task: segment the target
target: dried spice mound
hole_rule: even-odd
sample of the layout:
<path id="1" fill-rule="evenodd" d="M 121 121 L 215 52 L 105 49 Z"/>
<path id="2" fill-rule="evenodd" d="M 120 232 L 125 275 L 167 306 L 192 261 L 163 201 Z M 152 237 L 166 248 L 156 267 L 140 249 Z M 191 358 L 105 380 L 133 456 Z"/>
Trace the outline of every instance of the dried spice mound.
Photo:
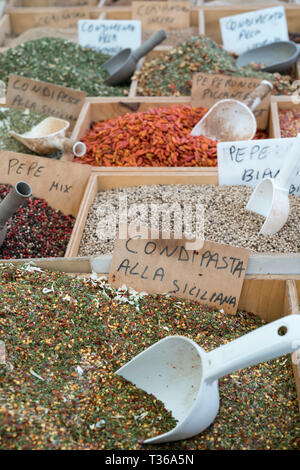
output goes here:
<path id="1" fill-rule="evenodd" d="M 31 266 L 18 268 L 9 265 L 0 267 L 0 340 L 4 341 L 6 349 L 6 364 L 0 364 L 0 448 L 5 449 L 188 449 L 298 449 L 300 444 L 300 425 L 295 385 L 289 356 L 239 371 L 220 380 L 221 407 L 215 422 L 204 432 L 188 440 L 154 446 L 142 447 L 142 439 L 171 430 L 177 424 L 160 402 L 114 374 L 116 370 L 134 356 L 155 342 L 168 335 L 179 334 L 193 339 L 207 351 L 249 332 L 262 325 L 264 321 L 253 315 L 241 312 L 234 316 L 210 310 L 195 303 L 159 296 L 144 296 L 124 290 L 115 291 L 102 281 L 80 279 L 57 273 L 45 272 Z"/>
<path id="2" fill-rule="evenodd" d="M 132 80 L 138 80 L 137 94 L 144 96 L 173 96 L 190 95 L 192 82 L 192 77 L 195 72 L 225 74 L 231 76 L 235 76 L 260 78 L 269 80 L 273 83 L 276 93 L 285 94 L 292 93 L 296 90 L 291 86 L 291 77 L 287 76 L 282 76 L 277 73 L 274 74 L 258 71 L 251 65 L 241 68 L 235 66 L 235 56 L 229 53 L 217 44 L 214 40 L 204 36 L 193 36 L 193 37 L 167 52 L 160 57 L 151 61 L 145 63 L 141 70 L 136 72 Z"/>
<path id="3" fill-rule="evenodd" d="M 87 163 L 94 166 L 166 166 L 177 167 L 184 166 L 188 167 L 195 166 L 217 166 L 217 153 L 216 142 L 203 136 L 194 137 L 190 135 L 192 129 L 207 112 L 206 108 L 175 105 L 170 107 L 154 108 L 144 112 L 128 113 L 123 116 L 95 123 L 82 139 L 88 148 L 84 157 L 73 160 L 82 163 Z M 266 138 L 266 133 L 258 130 L 257 138 Z"/>
<path id="4" fill-rule="evenodd" d="M 174 230 L 175 221 L 181 224 L 185 204 L 190 204 L 193 217 L 193 230 L 196 231 L 195 222 L 196 205 L 201 203 L 204 207 L 204 231 L 205 239 L 212 241 L 249 249 L 262 253 L 300 253 L 299 229 L 300 225 L 300 197 L 290 196 L 290 212 L 287 222 L 279 232 L 273 235 L 263 236 L 259 234 L 265 218 L 253 212 L 246 211 L 246 206 L 254 189 L 244 186 L 191 185 L 151 185 L 119 188 L 98 192 L 89 210 L 79 249 L 79 256 L 88 256 L 113 252 L 116 238 L 116 230 L 119 226 L 119 216 L 122 205 L 119 200 L 120 196 L 127 198 L 128 223 L 135 222 L 145 226 L 151 222 L 151 203 L 156 204 L 161 210 L 158 227 L 163 231 Z M 175 204 L 181 208 L 178 218 L 164 216 L 163 205 L 171 206 Z M 139 205 L 139 211 L 129 211 L 135 205 Z M 109 238 L 107 234 L 107 224 L 109 228 Z M 167 223 L 167 227 L 162 225 Z"/>
<path id="5" fill-rule="evenodd" d="M 8 80 L 9 74 L 15 74 L 29 78 L 41 80 L 50 83 L 80 90 L 86 92 L 88 96 L 123 96 L 128 94 L 128 87 L 112 87 L 104 85 L 104 81 L 107 77 L 107 73 L 101 66 L 110 56 L 78 45 L 73 42 L 60 38 L 49 38 L 49 37 L 26 42 L 14 48 L 10 48 L 0 55 L 0 79 L 7 84 Z"/>
<path id="6" fill-rule="evenodd" d="M 280 131 L 281 137 L 296 137 L 297 135 L 300 131 L 300 110 L 295 110 L 287 109 L 285 110 L 279 110 Z"/>
<path id="7" fill-rule="evenodd" d="M 0 259 L 6 259 L 48 257 L 60 257 L 64 256 L 66 249 L 73 227 L 75 220 L 74 216 L 64 215 L 61 211 L 51 208 L 44 199 L 32 197 L 22 206 L 21 206 L 8 222 L 8 228 L 6 237 L 0 249 Z M 11 186 L 0 184 L 0 201 L 4 198 L 9 191 Z"/>

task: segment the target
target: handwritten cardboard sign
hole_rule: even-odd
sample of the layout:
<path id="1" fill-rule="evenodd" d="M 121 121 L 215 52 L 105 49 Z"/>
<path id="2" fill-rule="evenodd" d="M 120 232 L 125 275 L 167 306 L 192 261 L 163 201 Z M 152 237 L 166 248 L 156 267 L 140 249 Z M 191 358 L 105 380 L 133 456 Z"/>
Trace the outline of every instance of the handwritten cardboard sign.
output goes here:
<path id="1" fill-rule="evenodd" d="M 32 112 L 36 112 L 59 118 L 64 119 L 70 122 L 70 130 L 75 126 L 77 118 L 85 100 L 86 93 L 73 89 L 51 84 L 38 80 L 34 80 L 16 75 L 10 75 L 7 90 L 6 102 L 8 106 L 19 109 L 28 109 Z"/>
<path id="2" fill-rule="evenodd" d="M 190 25 L 190 5 L 188 1 L 176 2 L 171 2 L 153 1 L 149 2 L 145 1 L 133 1 L 132 6 L 132 18 L 141 20 L 143 29 L 150 31 L 156 31 L 162 28 L 166 30 L 181 28 L 188 28 Z"/>
<path id="3" fill-rule="evenodd" d="M 226 17 L 220 19 L 220 25 L 223 44 L 224 48 L 228 51 L 234 52 L 239 55 L 249 50 L 275 42 L 289 39 L 285 11 L 283 6 L 278 6 L 244 13 L 232 16 Z"/>
<path id="4" fill-rule="evenodd" d="M 82 165 L 69 162 L 62 162 L 47 158 L 5 151 L 0 151 L 0 183 L 14 185 L 20 180 L 25 181 L 31 185 L 33 196 L 46 199 L 49 205 L 55 209 L 60 210 L 66 215 L 77 216 L 81 201 L 91 170 L 88 165 Z"/>
<path id="5" fill-rule="evenodd" d="M 285 157 L 291 150 L 296 138 L 283 138 L 279 139 L 269 139 L 245 141 L 227 142 L 222 142 L 217 144 L 218 167 L 219 181 L 219 185 L 242 185 L 254 187 L 263 179 L 267 177 L 276 178 L 285 161 Z M 300 197 L 300 167 L 294 177 L 289 190 L 290 193 Z"/>
<path id="6" fill-rule="evenodd" d="M 210 107 L 219 100 L 231 98 L 241 101 L 245 101 L 251 92 L 261 83 L 261 79 L 238 77 L 233 77 L 219 74 L 219 75 L 200 73 L 196 73 L 193 77 L 191 97 L 192 95 L 192 105 L 197 106 Z M 268 124 L 269 109 L 270 95 L 268 95 L 257 108 L 254 112 L 260 129 L 265 129 Z"/>
<path id="7" fill-rule="evenodd" d="M 34 13 L 35 23 L 36 27 L 73 28 L 77 28 L 78 21 L 85 18 L 89 18 L 89 13 L 85 8 L 79 7 L 77 8 L 62 8 L 58 9 L 54 12 L 46 12 L 48 11 L 38 12 Z"/>
<path id="8" fill-rule="evenodd" d="M 141 27 L 141 21 L 137 20 L 82 20 L 78 22 L 78 43 L 82 46 L 94 49 L 110 55 L 114 55 L 125 48 L 135 49 L 141 45 L 142 34 Z"/>
<path id="9" fill-rule="evenodd" d="M 136 238 L 118 239 L 114 249 L 109 277 L 110 284 L 114 287 L 120 287 L 124 284 L 138 291 L 153 293 L 167 294 L 196 301 L 225 311 L 232 314 L 236 312 L 249 255 L 249 250 L 229 246 L 206 241 L 200 251 L 187 251 L 183 240 L 145 239 Z"/>

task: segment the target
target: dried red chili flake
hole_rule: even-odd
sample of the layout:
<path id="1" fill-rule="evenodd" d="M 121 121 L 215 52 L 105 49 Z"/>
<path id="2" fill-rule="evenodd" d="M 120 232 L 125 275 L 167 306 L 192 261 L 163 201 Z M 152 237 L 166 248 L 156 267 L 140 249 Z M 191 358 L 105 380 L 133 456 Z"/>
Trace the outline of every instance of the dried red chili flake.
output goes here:
<path id="1" fill-rule="evenodd" d="M 217 165 L 217 142 L 203 136 L 196 137 L 189 135 L 192 129 L 209 109 L 182 105 L 174 105 L 174 106 L 150 109 L 146 112 L 128 113 L 123 116 L 95 123 L 82 139 L 88 150 L 82 159 L 75 158 L 74 161 L 85 163 L 95 166 L 158 167 L 191 167 L 204 166 L 208 167 Z M 257 138 L 267 138 L 266 132 Z"/>
<path id="2" fill-rule="evenodd" d="M 64 256 L 65 252 L 73 227 L 75 220 L 73 216 L 64 215 L 61 211 L 51 208 L 44 199 L 32 197 L 22 206 L 17 211 L 8 222 L 7 227 L 7 235 L 0 249 L 0 259 L 30 258 L 45 257 L 57 257 Z M 10 185 L 0 185 L 0 202 L 10 190 Z"/>
<path id="3" fill-rule="evenodd" d="M 279 115 L 280 127 L 281 137 L 296 137 L 299 132 L 300 132 L 300 110 L 295 110 L 287 109 L 285 110 L 281 110 L 279 111 Z"/>

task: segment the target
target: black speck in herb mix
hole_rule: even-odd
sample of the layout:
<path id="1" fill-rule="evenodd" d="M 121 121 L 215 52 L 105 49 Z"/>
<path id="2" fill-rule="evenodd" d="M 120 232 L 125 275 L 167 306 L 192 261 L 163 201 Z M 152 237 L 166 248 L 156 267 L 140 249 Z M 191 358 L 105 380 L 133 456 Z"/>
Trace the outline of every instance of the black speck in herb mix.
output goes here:
<path id="1" fill-rule="evenodd" d="M 3 243 L 0 247 L 0 259 L 13 259 L 51 257 L 60 257 L 64 256 L 73 227 L 75 220 L 74 216 L 64 215 L 61 211 L 56 210 L 49 206 L 46 200 L 32 196 L 24 205 L 20 207 L 7 223 L 7 233 Z M 0 201 L 4 198 L 12 186 L 0 184 Z"/>
<path id="2" fill-rule="evenodd" d="M 263 321 L 254 315 L 242 311 L 234 316 L 210 310 L 193 302 L 160 296 L 145 296 L 121 289 L 116 291 L 103 281 L 87 280 L 56 273 L 34 271 L 32 267 L 0 266 L 0 340 L 4 341 L 6 349 L 6 363 L 0 365 L 0 449 L 145 449 L 189 450 L 200 449 L 300 449 L 300 430 L 299 413 L 290 355 L 254 367 L 243 369 L 220 380 L 221 407 L 215 422 L 204 432 L 190 439 L 172 443 L 142 447 L 141 440 L 171 430 L 177 424 L 160 401 L 138 389 L 114 374 L 117 369 L 150 345 L 168 335 L 179 334 L 193 339 L 207 351 L 249 332 L 262 325 Z"/>
<path id="3" fill-rule="evenodd" d="M 7 84 L 8 80 L 9 74 L 16 74 L 24 77 L 41 80 L 50 83 L 80 90 L 86 92 L 88 96 L 124 96 L 128 95 L 128 86 L 113 87 L 104 85 L 104 81 L 107 77 L 107 72 L 102 68 L 102 64 L 111 57 L 109 55 L 89 49 L 83 47 L 71 41 L 60 38 L 49 37 L 26 42 L 14 48 L 9 49 L 0 54 L 0 79 Z"/>

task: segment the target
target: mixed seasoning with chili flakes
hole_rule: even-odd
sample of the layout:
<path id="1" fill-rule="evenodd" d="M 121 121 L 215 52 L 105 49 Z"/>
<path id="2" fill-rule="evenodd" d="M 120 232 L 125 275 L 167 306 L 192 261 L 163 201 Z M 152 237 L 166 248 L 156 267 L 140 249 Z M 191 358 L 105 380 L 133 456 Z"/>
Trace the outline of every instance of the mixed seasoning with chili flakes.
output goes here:
<path id="1" fill-rule="evenodd" d="M 279 110 L 280 132 L 281 137 L 297 137 L 297 134 L 300 133 L 300 108 L 298 109 L 283 109 Z"/>
<path id="2" fill-rule="evenodd" d="M 194 73 L 198 72 L 216 74 L 223 74 L 231 76 L 249 77 L 266 79 L 272 82 L 274 86 L 273 94 L 292 94 L 295 90 L 292 84 L 292 79 L 289 75 L 283 76 L 278 73 L 270 73 L 259 71 L 256 64 L 251 64 L 247 66 L 239 68 L 235 66 L 236 56 L 226 51 L 212 39 L 204 36 L 192 36 L 189 40 L 185 41 L 163 54 L 159 57 L 150 61 L 146 60 L 141 70 L 136 71 L 131 80 L 138 80 L 137 89 L 137 95 L 144 96 L 179 96 L 184 95 L 188 96 L 191 94 L 192 78 Z"/>
<path id="3" fill-rule="evenodd" d="M 190 133 L 192 129 L 208 110 L 207 108 L 178 105 L 174 105 L 169 107 L 154 108 L 143 112 L 131 113 L 104 121 L 95 122 L 81 140 L 86 144 L 87 148 L 86 154 L 81 158 L 75 158 L 74 162 L 85 163 L 96 166 L 159 167 L 168 167 L 217 166 L 217 142 L 203 136 L 194 137 Z M 255 138 L 267 138 L 267 132 L 259 130 Z"/>
<path id="4" fill-rule="evenodd" d="M 172 429 L 177 424 L 161 402 L 114 374 L 117 369 L 141 351 L 167 335 L 184 335 L 194 340 L 207 351 L 249 332 L 263 324 L 263 320 L 252 314 L 241 312 L 234 316 L 211 310 L 193 302 L 161 296 L 143 295 L 125 289 L 116 291 L 103 281 L 89 280 L 41 270 L 31 265 L 24 267 L 1 266 L 0 271 L 0 340 L 4 342 L 6 353 L 4 363 L 0 364 L 0 449 L 176 449 L 181 450 L 204 449 L 298 449 L 300 445 L 300 426 L 298 405 L 290 355 L 257 366 L 241 370 L 220 380 L 221 407 L 214 423 L 204 432 L 188 440 L 154 446 L 142 446 L 141 442 L 146 438 Z"/>
<path id="5" fill-rule="evenodd" d="M 76 219 L 70 215 L 64 215 L 61 211 L 51 208 L 45 199 L 35 197 L 31 197 L 24 205 L 19 208 L 7 223 L 7 233 L 3 243 L 0 247 L 0 259 L 12 259 L 52 257 L 60 257 L 64 256 L 71 233 Z M 0 184 L 0 201 L 10 192 L 11 185 Z"/>
<path id="6" fill-rule="evenodd" d="M 0 79 L 7 85 L 10 74 L 16 74 L 21 76 L 83 91 L 87 93 L 87 96 L 124 96 L 128 95 L 128 85 L 114 87 L 105 85 L 104 82 L 108 75 L 105 69 L 102 68 L 103 63 L 111 57 L 111 56 L 81 46 L 71 41 L 57 37 L 47 37 L 25 42 L 14 48 L 10 48 L 0 54 Z"/>

